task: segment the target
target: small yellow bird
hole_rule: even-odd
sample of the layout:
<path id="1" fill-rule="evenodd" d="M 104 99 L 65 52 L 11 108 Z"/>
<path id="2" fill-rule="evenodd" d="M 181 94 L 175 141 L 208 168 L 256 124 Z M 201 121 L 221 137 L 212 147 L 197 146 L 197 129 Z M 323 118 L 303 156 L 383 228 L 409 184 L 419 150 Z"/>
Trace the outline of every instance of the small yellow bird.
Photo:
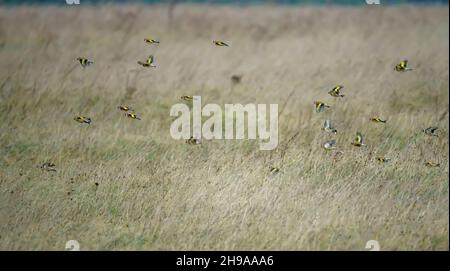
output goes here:
<path id="1" fill-rule="evenodd" d="M 414 69 L 407 67 L 408 63 L 408 60 L 404 60 L 402 61 L 398 64 L 395 66 L 395 70 L 399 72 L 411 71 Z"/>
<path id="2" fill-rule="evenodd" d="M 131 113 L 126 113 L 126 116 L 133 119 L 141 120 L 141 118 L 139 118 L 135 113 L 129 112 Z"/>
<path id="3" fill-rule="evenodd" d="M 322 112 L 326 110 L 328 108 L 330 108 L 330 106 L 324 103 L 319 101 L 315 101 L 314 104 L 315 104 L 316 112 Z"/>
<path id="4" fill-rule="evenodd" d="M 322 145 L 324 149 L 328 150 L 335 149 L 336 147 L 336 140 L 330 140 L 323 143 L 325 144 Z"/>
<path id="5" fill-rule="evenodd" d="M 51 171 L 55 171 L 57 170 L 53 167 L 57 166 L 55 164 L 50 162 L 47 162 L 43 164 L 43 166 L 42 164 L 40 168 L 44 170 Z"/>
<path id="6" fill-rule="evenodd" d="M 423 131 L 426 135 L 433 136 L 438 136 L 436 132 L 438 128 L 439 127 L 429 127 L 423 130 Z"/>
<path id="7" fill-rule="evenodd" d="M 82 116 L 78 116 L 74 118 L 74 120 L 80 123 L 85 123 L 90 124 L 92 120 L 90 119 L 92 118 Z"/>
<path id="8" fill-rule="evenodd" d="M 441 164 L 430 161 L 428 161 L 424 164 L 428 167 L 439 167 L 440 165 Z"/>
<path id="9" fill-rule="evenodd" d="M 144 67 L 156 67 L 156 65 L 154 63 L 154 56 L 152 55 L 150 55 L 147 60 L 146 62 L 138 61 L 137 63 L 143 66 Z"/>
<path id="10" fill-rule="evenodd" d="M 131 107 L 123 105 L 119 105 L 121 106 L 118 106 L 118 110 L 119 109 L 122 111 L 128 112 L 129 111 L 133 111 L 133 109 Z"/>
<path id="11" fill-rule="evenodd" d="M 356 138 L 354 140 L 351 144 L 358 147 L 365 146 L 365 144 L 363 142 L 363 137 L 361 133 L 359 132 L 356 133 Z"/>
<path id="12" fill-rule="evenodd" d="M 390 161 L 392 159 L 383 157 L 377 157 L 376 160 L 382 163 L 385 163 Z"/>
<path id="13" fill-rule="evenodd" d="M 193 145 L 197 145 L 201 144 L 201 141 L 199 139 L 195 138 L 192 135 L 189 140 L 188 138 L 186 141 L 187 144 Z"/>
<path id="14" fill-rule="evenodd" d="M 187 95 L 179 97 L 183 100 L 188 101 L 192 101 L 193 100 L 193 96 L 190 96 Z"/>
<path id="15" fill-rule="evenodd" d="M 218 46 L 225 46 L 229 47 L 230 46 L 226 43 L 221 41 L 215 40 L 213 40 L 213 43 Z"/>
<path id="16" fill-rule="evenodd" d="M 280 173 L 280 169 L 276 167 L 270 166 L 269 169 L 270 174 L 274 174 L 272 175 L 279 173 Z"/>
<path id="17" fill-rule="evenodd" d="M 386 123 L 387 121 L 388 120 L 384 120 L 378 117 L 373 117 L 370 119 L 372 122 L 381 123 Z"/>
<path id="18" fill-rule="evenodd" d="M 145 38 L 144 41 L 148 44 L 158 44 L 161 43 L 157 40 L 149 38 Z"/>
<path id="19" fill-rule="evenodd" d="M 343 97 L 346 95 L 341 94 L 340 91 L 345 87 L 341 85 L 338 85 L 336 86 L 330 91 L 327 93 L 334 97 Z"/>
<path id="20" fill-rule="evenodd" d="M 89 60 L 86 58 L 82 57 L 78 57 L 76 60 L 80 62 L 81 66 L 84 68 L 94 63 L 94 61 Z"/>

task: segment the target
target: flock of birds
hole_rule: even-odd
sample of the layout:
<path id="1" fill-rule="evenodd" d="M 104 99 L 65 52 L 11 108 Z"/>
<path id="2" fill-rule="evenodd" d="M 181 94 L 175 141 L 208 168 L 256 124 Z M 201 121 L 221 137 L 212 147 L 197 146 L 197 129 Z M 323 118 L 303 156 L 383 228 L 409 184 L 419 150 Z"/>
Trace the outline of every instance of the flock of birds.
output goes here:
<path id="1" fill-rule="evenodd" d="M 395 71 L 400 72 L 412 71 L 413 69 L 408 66 L 408 60 L 404 60 L 397 64 L 394 68 Z M 340 92 L 345 87 L 341 85 L 337 85 L 328 92 L 328 94 L 334 97 L 339 98 L 343 98 L 345 95 Z M 364 142 L 364 138 L 361 132 L 357 131 L 355 139 L 350 144 L 357 147 L 365 146 Z M 323 130 L 329 133 L 333 134 L 337 134 L 337 130 L 332 125 L 330 120 L 326 119 L 323 126 Z M 320 113 L 326 110 L 331 107 L 323 102 L 319 101 L 315 101 L 314 104 L 315 104 L 316 112 Z M 324 142 L 322 146 L 324 149 L 329 150 L 335 149 L 337 144 L 335 138 Z M 432 126 L 434 127 L 429 127 L 423 130 L 424 133 L 429 136 L 438 136 L 437 131 L 438 127 Z M 375 116 L 370 118 L 370 121 L 377 123 L 386 124 L 388 121 L 377 116 Z M 429 167 L 437 167 L 441 164 L 432 161 L 428 161 L 424 164 Z M 392 159 L 384 157 L 376 157 L 376 160 L 383 163 L 389 162 Z M 278 172 L 275 167 L 271 170 Z"/>
<path id="2" fill-rule="evenodd" d="M 118 109 L 125 112 L 126 117 L 137 120 L 142 120 L 129 105 L 119 105 Z M 154 55 L 150 55 L 145 61 L 137 61 L 138 64 L 145 68 L 156 68 Z M 345 88 L 341 85 L 337 85 L 330 90 L 328 94 L 336 98 L 343 98 L 345 95 L 340 92 Z M 413 69 L 408 66 L 408 60 L 404 60 L 395 66 L 394 70 L 398 72 L 403 72 L 412 71 Z M 330 119 L 326 119 L 322 128 L 325 132 L 336 135 L 337 133 L 337 129 L 333 127 Z M 355 138 L 350 144 L 357 147 L 365 146 L 363 134 L 358 131 Z M 320 101 L 315 101 L 314 103 L 316 113 L 324 112 L 332 106 Z M 325 141 L 322 145 L 322 147 L 327 150 L 331 150 L 336 149 L 336 145 L 337 143 L 335 139 Z M 75 58 L 80 64 L 84 68 L 94 64 L 95 61 L 82 57 Z M 89 117 L 83 116 L 78 116 L 73 119 L 79 123 L 90 124 L 93 120 Z M 423 130 L 424 133 L 429 136 L 438 136 L 436 132 L 438 128 L 433 126 Z M 46 162 L 40 168 L 50 171 L 56 171 L 54 163 Z M 387 120 L 375 116 L 369 119 L 375 123 L 386 124 Z M 202 142 L 196 138 L 192 137 L 185 142 L 191 145 L 198 145 Z M 148 44 L 159 44 L 160 41 L 151 38 L 147 38 L 143 40 Z M 217 46 L 222 46 L 229 47 L 229 45 L 223 41 L 213 40 L 213 44 Z M 428 161 L 424 164 L 429 167 L 437 167 L 441 164 L 432 161 Z M 192 96 L 185 95 L 180 97 L 180 99 L 190 102 L 195 98 Z M 241 76 L 233 75 L 231 79 L 233 83 L 239 83 L 241 79 Z M 385 163 L 390 161 L 390 158 L 382 157 L 375 157 L 380 162 Z M 270 173 L 279 173 L 281 169 L 274 167 L 270 167 Z"/>

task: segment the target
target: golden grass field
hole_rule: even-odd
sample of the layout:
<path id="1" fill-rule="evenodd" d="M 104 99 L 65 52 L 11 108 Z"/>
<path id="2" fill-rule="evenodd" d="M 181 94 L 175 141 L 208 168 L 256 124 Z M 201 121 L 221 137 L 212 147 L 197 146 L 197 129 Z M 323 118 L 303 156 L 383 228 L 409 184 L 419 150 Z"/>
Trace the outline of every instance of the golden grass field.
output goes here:
<path id="1" fill-rule="evenodd" d="M 89 6 L 75 7 L 0 7 L 0 223 L 0 250 L 64 250 L 66 241 L 73 239 L 79 242 L 82 250 L 364 250 L 367 240 L 378 240 L 382 250 L 449 250 L 449 244 L 449 13 L 448 6 L 291 7 L 261 6 L 239 8 L 235 7 L 183 5 L 176 6 L 170 20 L 166 6 Z M 273 151 L 260 151 L 258 142 L 253 140 L 211 140 L 195 146 L 171 138 L 169 128 L 174 118 L 169 115 L 171 106 L 180 102 L 180 95 L 202 95 L 202 104 L 249 103 L 279 103 L 279 146 Z M 330 118 L 338 130 L 336 150 L 326 151 L 320 145 L 331 136 L 321 130 L 325 118 Z M 133 106 L 142 120 L 130 120 L 116 107 L 121 104 Z M 135 62 L 144 59 L 154 53 L 158 68 L 144 69 Z M 326 93 L 337 84 L 345 85 L 344 98 L 337 100 Z M 414 71 L 402 73 L 394 71 L 394 65 L 406 58 Z M 359 148 L 350 145 L 357 131 L 364 133 L 367 146 Z M 315 113 L 313 103 L 317 99 L 333 105 L 327 112 Z M 75 59 L 81 56 L 91 58 L 96 62 L 84 70 Z M 92 125 L 78 124 L 73 118 L 79 114 L 92 117 Z M 430 126 L 439 126 L 438 137 L 427 136 L 421 130 Z M 56 172 L 41 170 L 43 162 L 56 163 Z M 376 115 L 388 120 L 386 125 L 369 122 L 369 118 Z M 148 45 L 142 40 L 148 36 L 161 40 L 160 45 Z M 242 83 L 232 86 L 230 80 L 231 75 L 242 75 Z M 232 47 L 215 47 L 212 39 L 227 41 Z M 393 159 L 384 165 L 375 160 L 378 155 Z M 280 167 L 281 174 L 270 176 L 270 166 Z M 425 161 L 439 162 L 441 167 L 425 167 Z"/>

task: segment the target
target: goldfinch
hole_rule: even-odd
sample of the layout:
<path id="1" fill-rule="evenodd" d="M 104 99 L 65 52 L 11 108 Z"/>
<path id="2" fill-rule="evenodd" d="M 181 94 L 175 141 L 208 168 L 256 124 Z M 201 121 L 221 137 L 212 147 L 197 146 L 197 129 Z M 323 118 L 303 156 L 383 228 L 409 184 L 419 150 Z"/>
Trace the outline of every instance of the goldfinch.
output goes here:
<path id="1" fill-rule="evenodd" d="M 325 104 L 325 103 L 319 101 L 315 101 L 314 104 L 315 104 L 316 112 L 322 112 L 326 110 L 328 108 L 330 108 L 330 106 Z"/>
<path id="2" fill-rule="evenodd" d="M 333 127 L 332 128 L 331 121 L 328 119 L 326 119 L 324 123 L 324 125 L 323 130 L 329 133 L 337 134 L 337 130 Z"/>
<path id="3" fill-rule="evenodd" d="M 154 63 L 154 56 L 152 55 L 150 55 L 147 60 L 146 62 L 138 61 L 137 63 L 143 66 L 144 67 L 156 67 L 156 65 Z"/>
<path id="4" fill-rule="evenodd" d="M 414 70 L 411 68 L 407 67 L 408 63 L 408 60 L 404 60 L 402 61 L 398 64 L 395 66 L 395 70 L 399 72 L 402 72 Z"/>
<path id="5" fill-rule="evenodd" d="M 82 116 L 78 116 L 74 118 L 74 120 L 80 123 L 85 123 L 90 124 L 91 122 L 91 118 Z"/>
<path id="6" fill-rule="evenodd" d="M 359 132 L 356 133 L 356 138 L 354 140 L 351 144 L 358 147 L 365 146 L 365 144 L 363 142 L 363 137 L 361 133 Z"/>
<path id="7" fill-rule="evenodd" d="M 439 127 L 429 127 L 423 130 L 423 131 L 426 135 L 433 136 L 438 136 L 436 132 L 438 128 Z"/>
<path id="8" fill-rule="evenodd" d="M 191 138 L 186 140 L 186 143 L 192 145 L 197 145 L 201 144 L 201 141 L 200 140 L 195 138 L 192 136 L 191 137 Z"/>
<path id="9" fill-rule="evenodd" d="M 149 38 L 145 38 L 144 41 L 148 44 L 158 44 L 161 43 L 157 40 Z"/>
<path id="10" fill-rule="evenodd" d="M 381 123 L 386 123 L 387 121 L 382 119 L 378 117 L 373 117 L 370 119 L 372 122 Z"/>
<path id="11" fill-rule="evenodd" d="M 338 85 L 336 86 L 330 91 L 327 93 L 334 97 L 344 97 L 344 95 L 339 92 L 345 87 L 341 85 Z"/>
<path id="12" fill-rule="evenodd" d="M 424 164 L 428 167 L 439 167 L 440 165 L 441 164 L 430 161 L 428 161 Z"/>
<path id="13" fill-rule="evenodd" d="M 270 174 L 274 174 L 272 175 L 279 173 L 280 173 L 280 169 L 276 167 L 270 166 L 269 169 Z"/>
<path id="14" fill-rule="evenodd" d="M 141 120 L 135 113 L 129 112 L 130 113 L 126 113 L 126 116 L 133 119 Z"/>
<path id="15" fill-rule="evenodd" d="M 229 47 L 229 45 L 224 42 L 215 40 L 213 40 L 213 43 L 218 46 L 225 46 Z"/>
<path id="16" fill-rule="evenodd" d="M 47 162 L 43 164 L 43 166 L 42 164 L 40 168 L 44 170 L 51 171 L 55 171 L 57 170 L 53 167 L 57 166 L 55 164 L 50 162 Z"/>
<path id="17" fill-rule="evenodd" d="M 190 96 L 187 95 L 179 97 L 183 100 L 188 101 L 192 101 L 193 100 L 193 96 Z"/>
<path id="18" fill-rule="evenodd" d="M 123 105 L 119 105 L 121 106 L 118 106 L 118 110 L 119 109 L 122 111 L 128 112 L 129 111 L 133 111 L 133 109 L 131 107 Z"/>
<path id="19" fill-rule="evenodd" d="M 323 148 L 327 150 L 335 149 L 336 147 L 336 140 L 330 140 L 323 143 Z"/>
<path id="20" fill-rule="evenodd" d="M 385 163 L 390 161 L 391 159 L 383 157 L 377 157 L 376 160 L 382 163 Z"/>
<path id="21" fill-rule="evenodd" d="M 78 57 L 76 60 L 80 62 L 81 66 L 84 68 L 94 63 L 94 61 L 89 60 L 86 58 L 82 57 Z"/>

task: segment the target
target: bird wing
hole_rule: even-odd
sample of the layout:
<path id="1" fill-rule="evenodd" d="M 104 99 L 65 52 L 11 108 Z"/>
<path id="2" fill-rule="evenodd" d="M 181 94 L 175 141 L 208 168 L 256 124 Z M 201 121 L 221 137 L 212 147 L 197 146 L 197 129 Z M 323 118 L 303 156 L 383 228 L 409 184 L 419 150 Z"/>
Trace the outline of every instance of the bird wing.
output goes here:
<path id="1" fill-rule="evenodd" d="M 154 58 L 153 55 L 150 55 L 148 58 L 147 62 L 148 64 L 152 64 L 154 62 Z"/>
<path id="2" fill-rule="evenodd" d="M 326 119 L 324 123 L 324 128 L 328 129 L 331 128 L 331 123 L 329 119 Z"/>

